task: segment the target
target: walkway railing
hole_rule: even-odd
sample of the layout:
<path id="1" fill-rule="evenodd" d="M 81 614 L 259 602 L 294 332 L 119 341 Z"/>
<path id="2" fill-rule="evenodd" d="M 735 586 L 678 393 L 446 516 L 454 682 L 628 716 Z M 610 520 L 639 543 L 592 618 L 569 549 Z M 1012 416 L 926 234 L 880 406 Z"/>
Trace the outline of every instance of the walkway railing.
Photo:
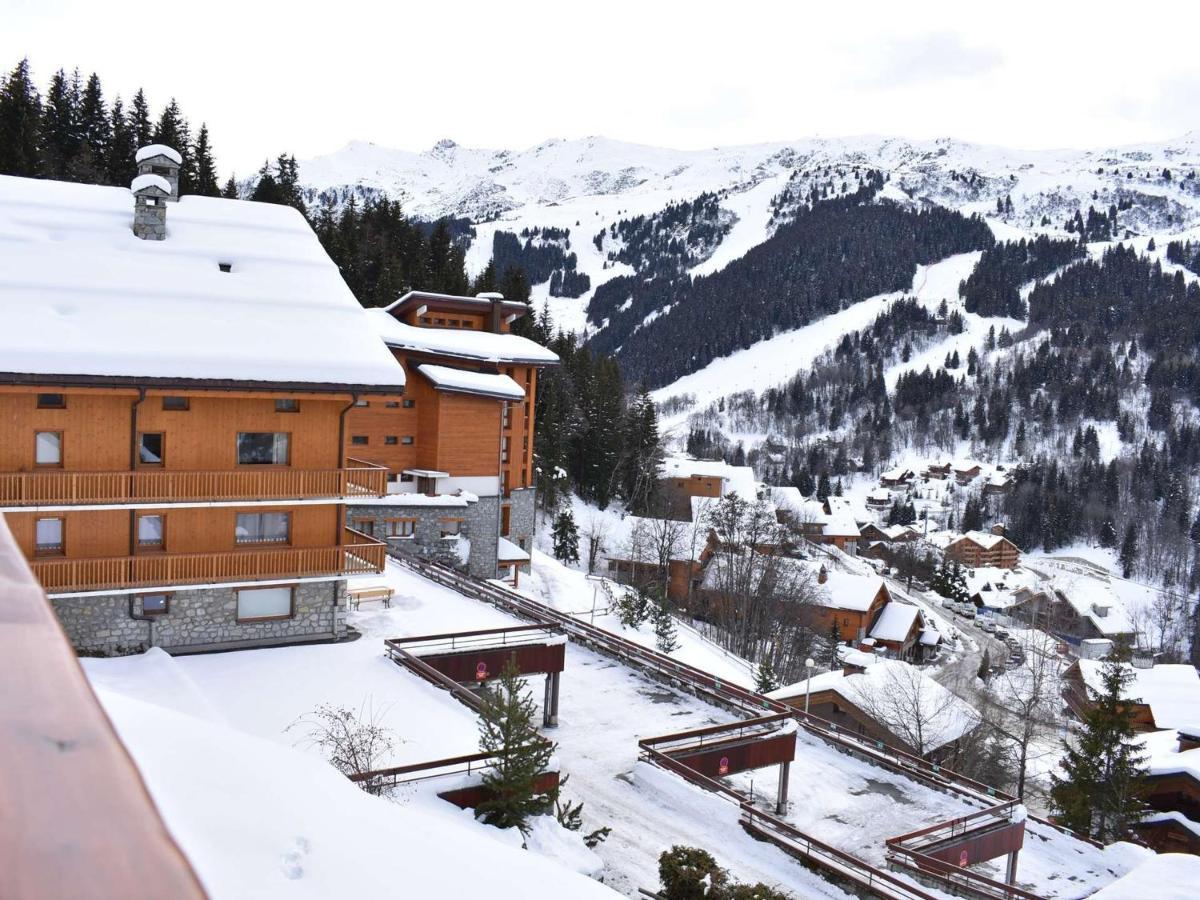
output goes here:
<path id="1" fill-rule="evenodd" d="M 42 471 L 0 474 L 0 507 L 14 507 L 227 501 L 271 501 L 381 496 L 387 493 L 387 468 L 356 460 L 348 460 L 358 465 L 332 469 L 302 469 L 283 466 L 251 467 L 227 470 L 198 471 L 155 468 L 130 471 Z"/>
<path id="2" fill-rule="evenodd" d="M 561 629 L 552 625 L 526 625 L 513 627 L 499 628 L 391 639 L 385 640 L 385 646 L 400 648 L 415 656 L 435 655 L 445 653 L 486 650 L 542 644 L 553 641 L 563 642 Z"/>

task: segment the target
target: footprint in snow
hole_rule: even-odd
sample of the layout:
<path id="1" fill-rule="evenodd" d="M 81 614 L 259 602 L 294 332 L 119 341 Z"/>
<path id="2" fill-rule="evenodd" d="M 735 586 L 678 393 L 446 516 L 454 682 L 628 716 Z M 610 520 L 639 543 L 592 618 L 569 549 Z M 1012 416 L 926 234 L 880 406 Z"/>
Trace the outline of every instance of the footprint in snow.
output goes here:
<path id="1" fill-rule="evenodd" d="M 310 845 L 307 839 L 299 836 L 295 841 L 293 847 L 282 856 L 281 863 L 283 874 L 289 879 L 295 880 L 304 876 L 304 870 L 302 864 L 304 858 L 309 851 Z"/>

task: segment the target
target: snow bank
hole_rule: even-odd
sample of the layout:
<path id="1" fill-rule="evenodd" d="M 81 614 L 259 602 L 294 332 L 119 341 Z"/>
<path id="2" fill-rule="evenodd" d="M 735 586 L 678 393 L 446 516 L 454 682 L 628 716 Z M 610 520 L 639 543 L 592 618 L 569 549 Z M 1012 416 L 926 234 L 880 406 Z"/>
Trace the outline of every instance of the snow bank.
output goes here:
<path id="1" fill-rule="evenodd" d="M 525 392 L 509 375 L 474 372 L 431 364 L 420 364 L 418 369 L 437 389 L 478 395 L 515 401 L 524 400 Z"/>

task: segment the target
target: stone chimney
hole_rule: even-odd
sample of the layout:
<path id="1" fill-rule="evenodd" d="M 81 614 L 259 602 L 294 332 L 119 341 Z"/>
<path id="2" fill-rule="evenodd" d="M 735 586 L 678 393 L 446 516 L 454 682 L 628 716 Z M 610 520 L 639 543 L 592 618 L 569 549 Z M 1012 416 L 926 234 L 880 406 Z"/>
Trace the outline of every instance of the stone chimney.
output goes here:
<path id="1" fill-rule="evenodd" d="M 154 144 L 140 148 L 136 153 L 135 158 L 138 176 L 151 174 L 161 176 L 169 185 L 169 200 L 177 201 L 179 197 L 179 172 L 182 161 L 181 155 L 174 149 L 166 145 Z"/>
<path id="2" fill-rule="evenodd" d="M 141 174 L 134 178 L 131 187 L 135 202 L 133 228 L 134 235 L 140 239 L 160 241 L 166 238 L 166 206 L 171 193 L 171 184 L 163 177 L 156 174 Z"/>
<path id="3" fill-rule="evenodd" d="M 1137 669 L 1153 669 L 1156 661 L 1154 652 L 1148 649 L 1142 648 L 1132 650 L 1131 661 L 1132 666 Z"/>
<path id="4" fill-rule="evenodd" d="M 825 584 L 828 579 L 828 571 L 823 563 L 818 570 L 817 579 L 818 584 Z"/>
<path id="5" fill-rule="evenodd" d="M 496 292 L 483 292 L 476 295 L 478 299 L 490 301 L 491 306 L 487 320 L 487 330 L 493 333 L 501 333 L 502 329 L 502 306 L 504 299 L 503 294 Z"/>

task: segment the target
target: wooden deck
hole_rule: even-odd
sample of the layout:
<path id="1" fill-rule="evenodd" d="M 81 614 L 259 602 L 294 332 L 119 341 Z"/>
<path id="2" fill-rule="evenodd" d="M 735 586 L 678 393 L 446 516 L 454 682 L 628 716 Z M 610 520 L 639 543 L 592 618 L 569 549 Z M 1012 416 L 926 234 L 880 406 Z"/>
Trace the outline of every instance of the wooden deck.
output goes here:
<path id="1" fill-rule="evenodd" d="M 166 828 L 133 763 L 97 701 L 55 617 L 0 516 L 0 681 L 5 686 L 0 692 L 0 897 L 46 900 L 150 900 L 154 898 L 201 900 L 206 896 L 196 876 Z"/>
<path id="2" fill-rule="evenodd" d="M 306 547 L 289 547 L 209 553 L 173 554 L 150 554 L 120 557 L 36 559 L 28 563 L 41 584 L 49 593 L 67 593 L 97 590 L 301 578 L 334 575 L 378 574 L 384 570 L 387 544 L 346 528 L 342 546 Z"/>
<path id="3" fill-rule="evenodd" d="M 384 496 L 387 491 L 387 468 L 351 459 L 355 466 L 333 469 L 297 469 L 289 467 L 249 467 L 219 471 L 177 471 L 166 469 L 139 469 L 132 471 L 48 471 L 0 473 L 0 507 L 15 508 L 51 506 L 238 501 L 270 501 Z"/>

